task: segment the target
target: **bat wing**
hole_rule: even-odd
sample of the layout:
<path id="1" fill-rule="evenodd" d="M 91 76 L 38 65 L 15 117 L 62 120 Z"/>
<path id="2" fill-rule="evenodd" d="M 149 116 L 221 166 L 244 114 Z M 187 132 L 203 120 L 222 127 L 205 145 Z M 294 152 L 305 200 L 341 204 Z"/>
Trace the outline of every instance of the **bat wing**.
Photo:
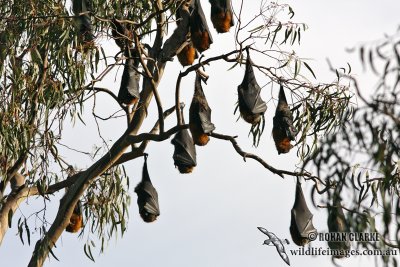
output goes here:
<path id="1" fill-rule="evenodd" d="M 177 133 L 171 142 L 175 147 L 175 150 L 173 156 L 174 162 L 175 160 L 175 165 L 197 166 L 196 165 L 196 153 L 195 146 L 191 137 L 187 129 L 184 129 Z"/>
<path id="2" fill-rule="evenodd" d="M 310 233 L 313 233 L 317 231 L 313 225 L 312 222 L 313 215 L 308 208 L 305 199 L 301 186 L 302 185 L 298 182 L 297 181 L 296 189 L 296 193 L 295 202 L 293 207 L 291 211 L 292 213 L 292 218 L 294 221 L 295 227 L 296 227 L 301 238 L 308 238 Z"/>
<path id="3" fill-rule="evenodd" d="M 255 114 L 264 113 L 267 109 L 266 103 L 262 99 L 260 93 L 261 89 L 256 80 L 251 62 L 249 55 L 246 62 L 246 69 L 244 78 L 242 82 L 238 87 L 239 99 L 241 98 L 244 104 L 251 113 Z"/>
<path id="4" fill-rule="evenodd" d="M 280 128 L 281 130 L 285 132 L 286 136 L 291 140 L 295 140 L 295 138 L 298 132 L 296 128 L 294 127 L 293 122 L 293 116 L 291 111 L 288 105 L 284 91 L 283 87 L 281 84 L 280 88 L 278 104 L 273 122 L 274 122 L 274 127 Z"/>

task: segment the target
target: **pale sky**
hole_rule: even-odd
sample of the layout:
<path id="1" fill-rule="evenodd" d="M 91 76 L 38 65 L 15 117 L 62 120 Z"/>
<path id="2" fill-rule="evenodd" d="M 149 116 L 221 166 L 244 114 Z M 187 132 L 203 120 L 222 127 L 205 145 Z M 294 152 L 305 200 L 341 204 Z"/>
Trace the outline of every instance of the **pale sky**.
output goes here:
<path id="1" fill-rule="evenodd" d="M 132 199 L 128 229 L 123 238 L 111 240 L 104 254 L 93 253 L 97 263 L 92 263 L 83 253 L 84 240 L 79 240 L 76 234 L 63 233 L 54 251 L 61 262 L 52 259 L 44 265 L 50 267 L 73 266 L 145 266 L 181 267 L 228 266 L 232 267 L 249 266 L 286 266 L 274 248 L 261 245 L 266 238 L 256 227 L 261 226 L 275 233 L 279 238 L 289 238 L 290 212 L 294 201 L 295 179 L 291 177 L 282 178 L 269 172 L 256 162 L 250 159 L 245 162 L 234 150 L 229 142 L 212 139 L 206 147 L 197 147 L 198 165 L 191 175 L 182 175 L 174 168 L 172 159 L 173 147 L 169 140 L 162 143 L 151 143 L 148 147 L 148 162 L 150 176 L 159 194 L 161 215 L 155 223 L 145 224 L 138 215 L 134 186 L 140 181 L 143 158 L 124 164 L 131 180 Z M 319 82 L 332 82 L 336 75 L 330 73 L 325 59 L 329 57 L 335 66 L 340 67 L 350 63 L 355 74 L 361 76 L 362 72 L 358 62 L 358 55 L 348 55 L 344 48 L 352 47 L 362 41 L 374 40 L 382 37 L 384 33 L 394 33 L 399 23 L 400 2 L 393 0 L 375 1 L 369 0 L 305 1 L 295 0 L 286 2 L 293 7 L 296 14 L 292 21 L 305 22 L 309 28 L 302 36 L 301 45 L 292 47 L 301 57 L 310 59 L 309 64 L 313 67 Z M 234 105 L 237 99 L 237 86 L 243 78 L 244 68 L 226 72 L 230 65 L 221 62 L 206 70 L 210 75 L 209 83 L 203 87 L 213 113 L 212 117 L 218 133 L 239 136 L 238 141 L 243 150 L 256 153 L 273 166 L 292 170 L 297 161 L 295 148 L 288 154 L 278 155 L 274 146 L 271 133 L 275 104 L 270 101 L 266 115 L 267 125 L 259 147 L 255 149 L 247 135 L 249 127 L 243 120 L 236 121 L 238 115 L 233 115 Z M 22 245 L 18 237 L 14 219 L 13 228 L 9 230 L 0 250 L 2 266 L 27 266 L 38 235 L 33 235 L 31 247 Z M 66 142 L 82 149 L 91 150 L 98 139 L 94 123 L 88 123 L 86 128 L 78 124 L 76 129 L 67 129 Z M 164 108 L 173 106 L 173 95 L 177 73 L 182 69 L 176 60 L 168 65 L 160 89 L 161 97 L 165 99 Z M 328 256 L 293 256 L 289 255 L 291 266 L 333 266 Z M 214 38 L 214 43 L 206 55 L 213 56 L 227 51 L 224 44 L 233 45 L 232 35 L 218 35 L 210 25 Z M 314 226 L 321 231 L 327 231 L 325 210 L 317 210 L 312 207 L 309 197 L 310 183 L 302 185 L 311 209 L 314 214 Z M 124 131 L 125 123 L 123 119 L 102 128 L 105 138 L 114 140 Z M 189 108 L 194 82 L 192 74 L 184 80 L 182 86 L 182 99 Z M 374 266 L 373 258 L 363 257 L 340 260 L 341 266 Z M 91 165 L 87 157 L 71 154 L 77 167 L 84 168 Z M 106 85 L 117 94 L 119 86 L 119 79 L 115 83 L 110 79 Z M 109 114 L 109 106 L 106 100 L 100 100 L 106 106 L 98 113 Z M 209 12 L 209 1 L 203 1 L 203 8 L 207 17 Z M 155 117 L 151 114 L 145 128 L 153 125 Z M 312 242 L 313 247 L 327 247 L 321 241 Z M 167 127 L 172 126 L 175 121 L 174 114 L 166 123 Z M 29 205 L 24 205 L 21 210 L 26 214 L 30 212 Z M 297 249 L 292 241 L 285 249 Z M 258 6 L 259 1 L 245 1 L 251 5 Z M 269 81 L 259 79 L 260 86 Z M 232 0 L 235 7 L 240 2 Z"/>

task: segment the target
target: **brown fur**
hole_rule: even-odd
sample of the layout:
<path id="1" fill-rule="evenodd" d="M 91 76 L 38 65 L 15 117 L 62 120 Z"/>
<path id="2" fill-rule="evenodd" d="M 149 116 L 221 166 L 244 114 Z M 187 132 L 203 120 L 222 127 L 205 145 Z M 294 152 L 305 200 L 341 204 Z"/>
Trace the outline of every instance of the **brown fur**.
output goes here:
<path id="1" fill-rule="evenodd" d="M 273 133 L 273 138 L 275 142 L 276 148 L 278 152 L 278 154 L 284 153 L 288 153 L 293 146 L 290 142 L 290 140 L 283 131 L 276 128 L 273 128 L 272 135 Z"/>
<path id="2" fill-rule="evenodd" d="M 185 66 L 192 65 L 196 57 L 196 51 L 194 47 L 190 44 L 183 48 L 179 54 L 177 54 L 178 59 L 182 66 Z"/>
<path id="3" fill-rule="evenodd" d="M 229 31 L 231 26 L 232 17 L 231 12 L 227 11 L 228 12 L 221 12 L 210 17 L 214 27 L 218 33 L 224 33 Z"/>
<path id="4" fill-rule="evenodd" d="M 129 98 L 127 98 L 122 101 L 123 104 L 128 105 L 133 105 L 137 103 L 138 99 L 139 98 L 131 97 Z"/>
<path id="5" fill-rule="evenodd" d="M 140 215 L 143 220 L 144 221 L 148 223 L 154 222 L 157 218 L 157 216 L 153 214 L 148 214 L 140 213 Z"/>
<path id="6" fill-rule="evenodd" d="M 310 239 L 306 237 L 301 237 L 297 230 L 295 230 L 291 225 L 290 230 L 291 237 L 294 243 L 299 246 L 303 246 L 307 245 L 310 241 Z"/>
<path id="7" fill-rule="evenodd" d="M 199 146 L 204 146 L 209 142 L 209 138 L 208 134 L 204 133 L 199 125 L 193 122 L 191 123 L 189 123 L 189 127 L 192 137 L 194 143 Z"/>
<path id="8" fill-rule="evenodd" d="M 183 174 L 191 173 L 193 171 L 194 167 L 192 166 L 177 165 L 179 172 Z"/>
<path id="9" fill-rule="evenodd" d="M 197 32 L 192 32 L 191 37 L 192 35 L 192 41 L 194 46 L 200 53 L 210 48 L 210 38 L 208 32 L 206 31 L 200 32 L 202 31 L 195 31 Z"/>
<path id="10" fill-rule="evenodd" d="M 242 118 L 247 122 L 253 125 L 259 123 L 261 119 L 261 115 L 259 114 L 253 114 L 246 111 L 246 110 L 239 107 L 240 109 L 240 113 Z"/>
<path id="11" fill-rule="evenodd" d="M 82 215 L 79 215 L 75 213 L 73 213 L 70 219 L 69 225 L 66 227 L 66 231 L 71 233 L 75 233 L 79 231 L 82 228 L 83 224 L 83 219 Z"/>

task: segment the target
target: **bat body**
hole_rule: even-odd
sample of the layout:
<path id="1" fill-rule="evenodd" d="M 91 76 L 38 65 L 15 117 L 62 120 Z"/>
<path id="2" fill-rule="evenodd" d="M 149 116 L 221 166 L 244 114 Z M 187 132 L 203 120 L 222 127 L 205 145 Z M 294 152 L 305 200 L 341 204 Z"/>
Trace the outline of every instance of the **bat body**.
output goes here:
<path id="1" fill-rule="evenodd" d="M 177 133 L 174 137 L 171 142 L 175 148 L 173 156 L 175 166 L 176 166 L 181 173 L 191 173 L 196 165 L 197 165 L 196 160 L 196 153 L 195 146 L 191 137 L 188 130 L 184 129 Z"/>
<path id="2" fill-rule="evenodd" d="M 177 55 L 178 59 L 182 66 L 188 66 L 193 64 L 194 60 L 198 57 L 197 54 L 196 50 L 193 45 L 194 44 L 190 43 L 184 47 Z"/>
<path id="3" fill-rule="evenodd" d="M 199 0 L 192 0 L 191 6 L 192 10 L 189 23 L 190 27 L 191 37 L 194 47 L 201 53 L 209 48 L 213 42 L 211 34 L 208 27 L 206 19 Z"/>
<path id="4" fill-rule="evenodd" d="M 139 57 L 134 49 L 130 49 L 131 52 L 126 55 L 128 58 L 126 59 L 123 72 L 119 91 L 118 95 L 118 99 L 122 104 L 128 105 L 135 104 L 138 100 L 140 96 L 139 89 L 140 74 L 137 70 L 139 65 L 139 61 L 138 57 Z"/>
<path id="5" fill-rule="evenodd" d="M 67 227 L 66 226 L 66 231 L 71 233 L 75 233 L 79 231 L 82 227 L 83 225 L 82 206 L 81 202 L 79 200 L 78 203 L 75 205 L 73 213 L 71 216 L 70 221 Z"/>
<path id="6" fill-rule="evenodd" d="M 112 33 L 115 43 L 119 46 L 122 51 L 124 51 L 128 48 L 131 48 L 132 44 L 132 35 L 125 25 L 122 24 L 115 19 L 114 18 L 111 22 Z"/>
<path id="7" fill-rule="evenodd" d="M 288 106 L 286 98 L 283 87 L 281 84 L 278 103 L 273 121 L 273 130 L 272 132 L 278 154 L 284 153 L 288 153 L 293 146 L 290 142 L 295 139 L 296 135 L 297 135 L 297 131 L 293 125 L 293 116 Z"/>
<path id="8" fill-rule="evenodd" d="M 334 201 L 334 206 L 328 207 L 328 226 L 329 232 L 339 233 L 342 232 L 349 232 L 348 228 L 340 201 Z M 346 241 L 335 242 L 333 241 L 328 241 L 328 245 L 332 250 L 337 250 L 338 254 L 334 255 L 335 258 L 341 258 L 345 257 L 347 252 L 350 248 L 350 241 L 348 240 Z"/>
<path id="9" fill-rule="evenodd" d="M 137 202 L 139 209 L 139 213 L 143 220 L 149 223 L 155 221 L 160 214 L 158 198 L 158 194 L 151 181 L 148 173 L 147 164 L 147 156 L 145 156 L 145 162 L 143 167 L 142 178 L 141 182 L 136 186 L 135 191 L 138 197 Z"/>
<path id="10" fill-rule="evenodd" d="M 256 80 L 253 69 L 251 60 L 249 54 L 248 55 L 246 65 L 245 75 L 243 81 L 238 87 L 238 100 L 239 110 L 242 118 L 247 122 L 254 125 L 261 121 L 261 117 L 267 109 L 266 103 L 262 99 L 260 93 L 261 93 L 261 89 Z"/>
<path id="11" fill-rule="evenodd" d="M 275 246 L 277 251 L 280 256 L 285 262 L 286 264 L 290 266 L 290 261 L 288 256 L 286 252 L 283 244 L 281 240 L 273 233 L 266 230 L 265 228 L 261 227 L 257 227 L 260 231 L 269 237 L 269 240 L 265 240 L 263 244 L 268 245 L 271 241 L 274 246 Z M 289 244 L 288 240 L 285 240 L 287 244 Z"/>
<path id="12" fill-rule="evenodd" d="M 309 235 L 312 234 L 317 234 L 317 230 L 314 227 L 312 223 L 313 214 L 310 211 L 307 206 L 303 192 L 299 181 L 297 181 L 296 188 L 296 192 L 295 201 L 293 207 L 291 211 L 291 216 L 290 233 L 293 241 L 296 245 L 300 246 L 304 246 L 310 242 Z"/>
<path id="13" fill-rule="evenodd" d="M 189 128 L 191 132 L 193 140 L 196 145 L 203 146 L 207 144 L 209 140 L 208 134 L 212 132 L 215 128 L 214 124 L 211 121 L 211 109 L 208 104 L 201 85 L 201 77 L 197 72 L 196 76 L 194 94 L 192 100 L 189 112 Z"/>
<path id="14" fill-rule="evenodd" d="M 228 32 L 231 27 L 234 26 L 233 14 L 231 6 L 231 1 L 229 0 L 210 0 L 211 8 L 211 20 L 213 24 L 214 27 L 218 33 L 223 33 Z"/>
<path id="15" fill-rule="evenodd" d="M 93 43 L 94 39 L 93 30 L 90 18 L 87 12 L 90 12 L 88 3 L 89 4 L 87 0 L 73 0 L 72 8 L 75 16 L 78 16 L 76 20 L 75 19 L 76 23 L 79 34 L 79 38 L 80 42 L 84 44 L 84 46 L 91 46 Z M 86 13 L 84 14 L 81 13 Z"/>

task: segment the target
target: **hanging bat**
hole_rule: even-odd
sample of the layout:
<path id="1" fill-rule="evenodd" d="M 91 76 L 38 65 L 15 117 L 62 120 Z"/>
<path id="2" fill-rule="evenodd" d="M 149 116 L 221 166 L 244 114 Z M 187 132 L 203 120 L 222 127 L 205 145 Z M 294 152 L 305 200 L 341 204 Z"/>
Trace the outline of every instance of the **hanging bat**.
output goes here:
<path id="1" fill-rule="evenodd" d="M 175 166 L 178 167 L 179 173 L 191 173 L 196 165 L 197 165 L 196 160 L 196 153 L 195 146 L 191 137 L 188 130 L 184 129 L 177 133 L 174 137 L 171 142 L 175 148 L 173 156 Z"/>
<path id="2" fill-rule="evenodd" d="M 288 106 L 286 98 L 283 87 L 281 84 L 280 88 L 278 104 L 273 121 L 273 130 L 272 132 L 278 154 L 284 153 L 288 153 L 293 146 L 290 142 L 291 140 L 295 140 L 296 134 L 297 136 L 297 131 L 293 125 L 293 116 Z"/>
<path id="3" fill-rule="evenodd" d="M 75 205 L 73 213 L 70 218 L 70 221 L 67 227 L 66 226 L 66 231 L 71 233 L 75 233 L 79 231 L 82 228 L 83 224 L 82 206 L 81 201 L 77 201 L 79 202 Z"/>
<path id="4" fill-rule="evenodd" d="M 126 53 L 127 59 L 126 59 L 122 76 L 119 92 L 117 97 L 120 102 L 126 105 L 130 105 L 135 104 L 138 100 L 140 96 L 139 89 L 140 74 L 137 70 L 139 66 L 139 56 L 135 49 L 130 49 L 130 53 Z"/>
<path id="5" fill-rule="evenodd" d="M 295 244 L 299 246 L 303 246 L 307 244 L 311 241 L 310 239 L 311 235 L 316 237 L 317 231 L 313 225 L 312 222 L 313 215 L 308 208 L 305 199 L 300 182 L 297 180 L 296 186 L 295 201 L 293 207 L 291 211 L 291 217 L 290 232 L 292 239 Z"/>
<path id="6" fill-rule="evenodd" d="M 93 43 L 94 39 L 93 30 L 90 18 L 87 12 L 91 10 L 89 10 L 89 5 L 87 0 L 73 0 L 72 8 L 75 16 L 79 16 L 75 19 L 77 26 L 77 27 L 79 34 L 79 40 L 84 43 L 85 46 L 91 46 Z M 84 13 L 86 14 L 81 14 Z"/>
<path id="7" fill-rule="evenodd" d="M 328 226 L 329 232 L 338 233 L 345 232 L 349 232 L 345 217 L 340 200 L 333 200 L 333 206 L 328 206 Z M 336 250 L 337 254 L 333 255 L 333 257 L 338 258 L 342 258 L 347 255 L 350 248 L 350 240 L 342 241 L 337 242 L 333 241 L 328 241 L 328 245 L 332 250 Z"/>
<path id="8" fill-rule="evenodd" d="M 115 19 L 112 19 L 111 22 L 112 35 L 117 46 L 123 51 L 124 51 L 128 48 L 132 48 L 132 33 L 127 29 L 126 25 L 122 24 Z"/>
<path id="9" fill-rule="evenodd" d="M 136 186 L 135 191 L 138 197 L 137 202 L 139 209 L 139 213 L 143 220 L 149 223 L 155 221 L 160 214 L 158 198 L 158 194 L 151 181 L 149 175 L 147 167 L 147 155 L 145 155 L 145 161 L 144 163 L 141 182 Z"/>
<path id="10" fill-rule="evenodd" d="M 208 27 L 206 19 L 199 0 L 192 0 L 192 6 L 193 10 L 191 14 L 189 23 L 190 27 L 191 37 L 194 47 L 201 53 L 209 48 L 213 42 L 211 34 Z"/>
<path id="11" fill-rule="evenodd" d="M 223 33 L 228 32 L 231 26 L 234 26 L 233 14 L 231 6 L 231 1 L 229 0 L 209 0 L 209 1 L 211 5 L 211 20 L 212 22 L 214 27 L 218 33 Z"/>
<path id="12" fill-rule="evenodd" d="M 196 50 L 194 47 L 192 42 L 190 41 L 177 55 L 179 61 L 183 67 L 193 64 L 194 60 L 198 58 L 198 55 Z"/>
<path id="13" fill-rule="evenodd" d="M 261 89 L 256 80 L 254 73 L 250 56 L 247 50 L 247 54 L 246 67 L 245 74 L 242 83 L 238 87 L 238 104 L 240 113 L 242 118 L 247 122 L 253 125 L 257 124 L 261 121 L 261 117 L 267 109 L 266 103 L 262 99 L 260 95 Z"/>
<path id="14" fill-rule="evenodd" d="M 190 107 L 189 112 L 189 128 L 191 132 L 193 140 L 196 145 L 203 146 L 207 144 L 209 140 L 209 135 L 215 128 L 214 124 L 211 121 L 211 109 L 208 104 L 201 85 L 201 76 L 196 72 L 195 86 L 194 93 Z"/>
<path id="15" fill-rule="evenodd" d="M 290 261 L 288 256 L 286 252 L 283 244 L 281 239 L 278 238 L 274 233 L 270 232 L 266 229 L 262 227 L 257 227 L 260 231 L 269 237 L 269 239 L 264 241 L 263 245 L 269 245 L 272 241 L 272 245 L 274 245 L 278 253 L 285 263 L 290 266 Z M 285 243 L 289 244 L 289 240 L 285 239 Z"/>

